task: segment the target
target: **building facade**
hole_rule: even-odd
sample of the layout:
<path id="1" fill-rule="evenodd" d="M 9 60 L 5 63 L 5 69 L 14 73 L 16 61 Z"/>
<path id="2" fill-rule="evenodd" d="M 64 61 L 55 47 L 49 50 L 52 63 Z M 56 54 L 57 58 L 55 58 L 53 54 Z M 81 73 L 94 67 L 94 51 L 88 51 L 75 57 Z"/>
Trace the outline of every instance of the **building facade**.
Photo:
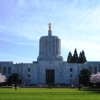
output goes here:
<path id="1" fill-rule="evenodd" d="M 63 61 L 63 57 L 61 55 L 61 41 L 59 37 L 57 36 L 53 36 L 52 34 L 51 25 L 49 22 L 49 26 L 48 35 L 46 36 L 42 36 L 39 41 L 39 55 L 37 59 L 37 61 L 33 61 L 33 63 L 18 63 L 10 62 L 4 61 L 6 62 L 0 62 L 0 72 L 4 75 L 5 75 L 7 79 L 12 75 L 10 74 L 16 73 L 20 74 L 21 84 L 27 85 L 38 84 L 46 84 L 50 83 L 55 84 L 70 84 L 77 85 L 79 81 L 79 75 L 81 70 L 85 68 L 87 68 L 91 73 L 91 74 L 95 73 L 100 72 L 100 62 L 86 62 L 82 64 L 80 63 L 68 63 L 67 61 Z"/>

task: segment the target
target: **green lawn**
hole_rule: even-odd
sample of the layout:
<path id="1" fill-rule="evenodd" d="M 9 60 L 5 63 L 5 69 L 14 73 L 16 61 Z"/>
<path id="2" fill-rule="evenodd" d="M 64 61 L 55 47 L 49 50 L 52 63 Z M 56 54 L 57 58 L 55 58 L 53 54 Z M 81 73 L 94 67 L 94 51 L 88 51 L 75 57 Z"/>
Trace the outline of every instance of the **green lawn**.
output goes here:
<path id="1" fill-rule="evenodd" d="M 63 88 L 51 88 L 53 89 L 45 88 L 18 88 L 18 90 L 14 90 L 14 88 L 0 88 L 0 100 L 100 100 L 100 95 L 99 91 L 87 91 L 75 89 Z"/>

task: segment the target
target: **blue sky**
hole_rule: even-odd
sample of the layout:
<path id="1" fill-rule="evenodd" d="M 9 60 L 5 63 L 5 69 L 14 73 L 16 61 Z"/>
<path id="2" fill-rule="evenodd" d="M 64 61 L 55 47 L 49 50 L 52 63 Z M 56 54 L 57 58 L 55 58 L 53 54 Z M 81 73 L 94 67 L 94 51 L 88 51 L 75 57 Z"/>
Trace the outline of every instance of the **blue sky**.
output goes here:
<path id="1" fill-rule="evenodd" d="M 85 54 L 88 61 L 100 61 L 100 0 L 0 0 L 0 61 L 6 61 L 25 62 L 29 62 L 36 61 L 39 53 L 39 38 L 42 36 L 48 35 L 48 23 L 51 22 L 52 26 L 52 34 L 56 36 L 59 36 L 61 40 L 61 50 L 64 61 L 66 61 L 69 51 L 71 51 L 73 55 L 73 53 L 75 48 L 77 49 L 78 55 L 83 49 L 85 52 Z"/>

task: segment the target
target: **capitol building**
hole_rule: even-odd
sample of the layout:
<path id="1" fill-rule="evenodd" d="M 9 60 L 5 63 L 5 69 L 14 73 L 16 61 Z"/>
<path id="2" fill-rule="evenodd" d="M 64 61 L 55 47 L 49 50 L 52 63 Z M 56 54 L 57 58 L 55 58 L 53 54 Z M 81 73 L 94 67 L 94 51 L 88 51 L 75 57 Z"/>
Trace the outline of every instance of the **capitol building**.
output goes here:
<path id="1" fill-rule="evenodd" d="M 63 57 L 61 55 L 61 39 L 57 36 L 53 36 L 50 22 L 49 25 L 48 35 L 40 37 L 39 42 L 39 54 L 37 58 L 37 61 L 33 61 L 32 63 L 17 63 L 6 61 L 0 62 L 0 70 L 2 74 L 6 76 L 7 80 L 12 74 L 17 73 L 20 75 L 19 78 L 21 80 L 21 84 L 25 85 L 40 84 L 46 84 L 50 83 L 55 84 L 70 84 L 77 85 L 79 82 L 79 77 L 80 71 L 84 69 L 84 68 L 88 69 L 91 73 L 91 74 L 95 73 L 100 72 L 100 62 L 90 62 L 86 61 L 83 63 L 77 63 L 79 62 L 73 63 L 75 62 L 71 63 L 70 61 L 70 57 L 68 57 L 68 61 L 63 61 Z"/>

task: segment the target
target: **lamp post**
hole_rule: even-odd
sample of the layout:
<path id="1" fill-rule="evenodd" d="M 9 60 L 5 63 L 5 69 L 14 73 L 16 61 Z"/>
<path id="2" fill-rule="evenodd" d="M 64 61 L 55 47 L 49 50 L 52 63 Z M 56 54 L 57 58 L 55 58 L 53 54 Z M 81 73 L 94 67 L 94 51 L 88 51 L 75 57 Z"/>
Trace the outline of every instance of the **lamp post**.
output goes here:
<path id="1" fill-rule="evenodd" d="M 82 80 L 83 74 L 80 74 L 79 77 L 79 86 L 80 84 L 82 88 Z"/>
<path id="2" fill-rule="evenodd" d="M 87 85 L 89 86 L 89 73 L 87 73 L 88 83 Z"/>
<path id="3" fill-rule="evenodd" d="M 19 83 L 18 80 L 19 82 L 18 77 L 21 75 L 17 73 L 17 81 L 16 79 L 17 83 Z"/>
<path id="4" fill-rule="evenodd" d="M 25 78 L 23 75 L 22 80 L 22 84 L 25 85 L 24 77 Z"/>
<path id="5" fill-rule="evenodd" d="M 83 74 L 81 74 L 81 86 L 82 88 L 83 78 Z"/>

